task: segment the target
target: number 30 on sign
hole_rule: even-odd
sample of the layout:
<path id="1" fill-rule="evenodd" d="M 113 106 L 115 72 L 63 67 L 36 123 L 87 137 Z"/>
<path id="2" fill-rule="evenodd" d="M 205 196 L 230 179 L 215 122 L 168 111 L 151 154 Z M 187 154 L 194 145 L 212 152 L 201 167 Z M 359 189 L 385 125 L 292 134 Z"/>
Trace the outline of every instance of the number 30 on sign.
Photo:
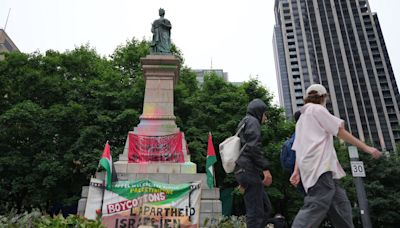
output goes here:
<path id="1" fill-rule="evenodd" d="M 353 177 L 366 177 L 366 176 L 363 163 L 362 161 L 351 161 L 351 168 Z"/>

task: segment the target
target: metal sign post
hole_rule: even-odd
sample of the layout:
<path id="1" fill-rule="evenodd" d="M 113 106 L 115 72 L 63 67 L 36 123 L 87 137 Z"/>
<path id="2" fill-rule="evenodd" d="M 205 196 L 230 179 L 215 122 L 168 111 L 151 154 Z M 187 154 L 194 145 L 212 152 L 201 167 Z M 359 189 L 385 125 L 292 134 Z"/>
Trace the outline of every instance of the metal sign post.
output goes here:
<path id="1" fill-rule="evenodd" d="M 358 152 L 357 148 L 353 146 L 349 146 L 348 149 L 350 160 L 353 177 L 353 180 L 356 187 L 358 201 L 359 205 L 362 224 L 364 228 L 372 228 L 371 220 L 370 220 L 368 207 L 368 203 L 364 186 L 362 177 L 366 177 L 363 162 L 359 160 Z"/>

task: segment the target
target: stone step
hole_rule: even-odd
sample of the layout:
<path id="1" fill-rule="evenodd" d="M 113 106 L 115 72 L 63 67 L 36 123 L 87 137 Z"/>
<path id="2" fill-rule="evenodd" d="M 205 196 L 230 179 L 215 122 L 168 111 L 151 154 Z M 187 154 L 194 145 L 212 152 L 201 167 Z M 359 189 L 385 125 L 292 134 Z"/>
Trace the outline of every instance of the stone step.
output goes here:
<path id="1" fill-rule="evenodd" d="M 117 173 L 125 174 L 138 173 L 170 173 L 168 174 L 175 173 L 173 174 L 186 173 L 195 174 L 196 172 L 197 166 L 196 164 L 192 162 L 176 163 L 146 163 L 148 164 L 140 163 L 129 163 L 126 161 L 116 161 L 118 162 L 114 162 L 114 167 Z"/>
<path id="2" fill-rule="evenodd" d="M 220 193 L 219 188 L 214 188 L 212 189 L 202 189 L 201 192 L 201 199 L 204 200 L 216 200 L 214 199 L 219 200 L 220 198 Z"/>
<path id="3" fill-rule="evenodd" d="M 82 189 L 81 194 L 81 198 L 87 198 L 89 189 L 89 186 L 83 186 Z"/>
<path id="4" fill-rule="evenodd" d="M 87 199 L 87 195 L 86 196 L 85 198 L 81 198 L 78 202 L 78 206 L 77 213 L 79 215 L 84 216 L 86 207 Z M 84 186 L 87 187 L 89 186 Z M 86 191 L 86 195 L 87 193 Z"/>
<path id="5" fill-rule="evenodd" d="M 220 200 L 203 200 L 203 199 L 201 200 L 200 211 L 202 213 L 222 213 L 222 205 Z"/>

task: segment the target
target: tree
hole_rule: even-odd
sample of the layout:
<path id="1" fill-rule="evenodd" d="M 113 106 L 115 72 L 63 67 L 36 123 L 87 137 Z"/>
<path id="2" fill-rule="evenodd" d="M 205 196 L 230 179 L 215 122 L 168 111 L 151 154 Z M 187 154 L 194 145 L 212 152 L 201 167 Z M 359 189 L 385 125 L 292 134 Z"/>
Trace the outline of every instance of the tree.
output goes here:
<path id="1" fill-rule="evenodd" d="M 393 152 L 390 156 L 382 158 L 379 162 L 370 158 L 364 158 L 367 176 L 365 179 L 365 185 L 370 211 L 371 219 L 374 227 L 397 227 L 400 222 L 400 184 L 398 180 L 400 173 L 400 157 L 398 152 Z"/>
<path id="2" fill-rule="evenodd" d="M 11 53 L 6 55 L 5 60 L 0 62 L 0 75 L 4 86 L 0 90 L 0 104 L 0 128 L 5 130 L 0 133 L 0 147 L 2 151 L 2 156 L 0 160 L 0 189 L 6 193 L 0 196 L 0 213 L 10 207 L 15 207 L 19 209 L 34 207 L 39 207 L 49 210 L 56 205 L 69 205 L 76 204 L 82 185 L 87 184 L 90 177 L 95 171 L 105 141 L 109 140 L 113 147 L 111 151 L 115 154 L 123 149 L 127 133 L 131 127 L 138 123 L 138 118 L 141 111 L 142 99 L 137 106 L 131 106 L 135 99 L 142 96 L 144 88 L 139 86 L 135 90 L 129 76 L 114 67 L 114 62 L 101 57 L 92 49 L 88 46 L 82 46 L 70 51 L 62 53 L 49 50 L 45 54 L 35 53 L 29 55 L 21 53 Z"/>
<path id="3" fill-rule="evenodd" d="M 140 68 L 140 59 L 148 54 L 148 42 L 133 39 L 119 46 L 109 58 L 101 57 L 88 45 L 78 47 L 73 50 L 62 53 L 50 50 L 45 53 L 8 53 L 0 64 L 0 147 L 0 215 L 13 207 L 21 211 L 36 207 L 55 212 L 55 207 L 71 205 L 75 208 L 80 195 L 81 187 L 89 183 L 89 178 L 95 171 L 105 142 L 109 139 L 113 158 L 122 153 L 128 131 L 139 123 L 139 117 L 143 109 L 144 85 L 143 74 Z M 248 102 L 255 98 L 261 98 L 267 105 L 269 124 L 262 126 L 263 146 L 265 156 L 271 163 L 271 172 L 273 176 L 273 183 L 271 187 L 266 188 L 276 212 L 282 213 L 290 222 L 300 207 L 302 200 L 296 189 L 289 184 L 289 175 L 280 168 L 279 155 L 283 142 L 294 130 L 294 123 L 284 117 L 283 110 L 272 103 L 273 97 L 257 80 L 253 79 L 238 86 L 233 85 L 214 74 L 207 74 L 202 85 L 197 84 L 195 73 L 187 66 L 182 66 L 179 79 L 174 92 L 176 123 L 185 134 L 192 160 L 198 167 L 198 172 L 204 172 L 208 131 L 212 133 L 218 161 L 215 167 L 217 185 L 221 188 L 237 186 L 233 175 L 224 173 L 219 156 L 218 145 L 226 138 L 235 133 L 238 123 L 245 114 Z M 367 175 L 365 186 L 368 196 L 372 221 L 376 227 L 393 227 L 400 223 L 399 218 L 400 198 L 397 192 L 400 187 L 398 182 L 400 157 L 396 152 L 389 157 L 378 161 L 373 161 L 361 154 L 361 158 L 365 164 Z M 346 146 L 337 142 L 336 147 L 339 159 L 345 170 L 350 173 Z M 356 195 L 351 176 L 342 179 L 352 205 L 356 205 Z M 173 52 L 184 62 L 182 52 L 174 45 Z M 355 208 L 355 224 L 359 227 L 359 219 Z"/>

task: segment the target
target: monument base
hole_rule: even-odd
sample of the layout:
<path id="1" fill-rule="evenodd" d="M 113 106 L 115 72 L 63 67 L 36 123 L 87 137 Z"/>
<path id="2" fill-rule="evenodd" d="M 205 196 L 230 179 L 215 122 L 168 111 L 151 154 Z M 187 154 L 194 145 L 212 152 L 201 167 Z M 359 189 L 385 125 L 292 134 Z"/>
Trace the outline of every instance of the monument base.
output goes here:
<path id="1" fill-rule="evenodd" d="M 117 174 L 121 175 L 125 175 L 141 173 L 149 173 L 153 174 L 154 173 L 177 174 L 196 174 L 197 165 L 192 162 L 176 163 L 158 163 L 154 162 L 144 163 L 130 163 L 127 161 L 118 161 L 113 163 Z"/>
<path id="2" fill-rule="evenodd" d="M 205 173 L 196 173 L 197 165 L 191 162 L 184 134 L 180 131 L 175 122 L 173 99 L 173 90 L 178 80 L 180 63 L 179 59 L 173 55 L 149 55 L 141 59 L 141 63 L 144 74 L 146 86 L 143 109 L 143 113 L 140 117 L 140 123 L 128 135 L 123 152 L 119 157 L 118 161 L 113 163 L 114 170 L 119 181 L 133 181 L 146 179 L 171 184 L 177 184 L 201 181 L 200 220 L 200 227 L 203 227 L 205 220 L 208 220 L 208 225 L 213 224 L 222 214 L 222 209 L 219 192 L 218 188 L 210 189 L 207 184 L 207 178 Z M 96 219 L 96 213 L 92 208 L 101 208 L 104 197 L 99 187 L 89 186 L 82 187 L 82 197 L 78 204 L 78 214 L 83 215 L 89 219 Z M 100 182 L 104 182 L 104 173 L 97 175 L 97 179 L 92 179 L 90 184 L 98 186 Z M 92 197 L 96 195 L 99 197 Z"/>
<path id="3" fill-rule="evenodd" d="M 207 178 L 206 174 L 202 173 L 155 173 L 133 173 L 127 174 L 121 173 L 117 173 L 119 180 L 126 180 L 131 181 L 147 179 L 160 182 L 172 184 L 178 184 L 199 181 L 201 181 L 201 190 L 200 213 L 200 227 L 206 227 L 205 223 L 207 220 L 207 227 L 216 222 L 222 215 L 222 205 L 220 200 L 220 193 L 219 188 L 210 189 L 207 184 Z M 96 212 L 94 211 L 91 213 L 85 211 L 87 202 L 92 202 L 91 195 L 93 195 L 93 189 L 90 188 L 90 186 L 82 186 L 81 198 L 78 203 L 78 210 L 77 214 L 85 217 L 89 219 L 96 219 Z M 97 174 L 97 179 L 104 180 L 105 174 L 106 173 L 102 172 Z M 117 165 L 118 161 L 113 164 Z M 91 192 L 92 194 L 88 193 Z"/>
<path id="4" fill-rule="evenodd" d="M 139 135 L 156 136 L 161 136 L 173 134 L 179 132 L 175 122 L 176 117 L 174 115 L 174 98 L 173 94 L 174 86 L 177 82 L 179 77 L 180 60 L 175 56 L 170 54 L 171 55 L 149 55 L 141 59 L 141 63 L 144 74 L 146 86 L 145 89 L 145 94 L 143 108 L 143 113 L 140 117 L 140 122 L 137 127 L 134 128 L 134 132 Z"/>
<path id="5" fill-rule="evenodd" d="M 119 161 L 127 161 L 130 163 L 135 163 L 129 157 L 129 135 L 132 134 L 138 136 L 143 136 L 134 131 L 130 131 L 128 134 L 125 144 L 124 148 L 123 153 L 119 155 Z M 186 142 L 184 133 L 179 131 L 179 128 L 178 131 L 174 134 L 182 134 L 181 139 L 182 137 L 182 143 L 181 141 L 182 149 L 181 147 L 182 152 L 183 160 L 180 162 L 178 164 L 191 162 L 190 161 L 190 155 L 187 148 L 187 142 Z M 152 162 L 151 160 L 143 164 L 155 163 L 156 164 L 163 164 L 167 163 L 172 164 L 176 164 L 176 162 L 170 162 L 166 161 L 160 162 Z M 160 138 L 160 139 L 166 136 L 167 135 L 158 136 L 154 136 L 150 135 L 150 137 L 154 137 L 155 139 Z M 136 163 L 139 164 L 141 163 Z"/>

